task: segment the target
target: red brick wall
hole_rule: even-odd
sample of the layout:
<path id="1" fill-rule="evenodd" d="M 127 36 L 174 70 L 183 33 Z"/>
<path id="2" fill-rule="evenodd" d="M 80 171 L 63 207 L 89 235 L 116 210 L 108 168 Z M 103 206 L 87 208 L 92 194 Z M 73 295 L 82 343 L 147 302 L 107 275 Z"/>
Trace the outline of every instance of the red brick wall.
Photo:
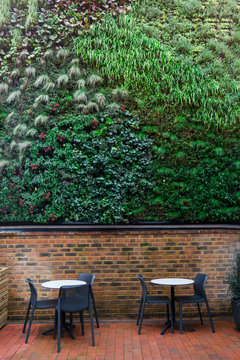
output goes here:
<path id="1" fill-rule="evenodd" d="M 136 317 L 140 294 L 140 284 L 135 274 L 141 273 L 147 281 L 161 277 L 179 277 L 194 278 L 196 273 L 203 272 L 209 275 L 206 290 L 213 315 L 230 315 L 230 309 L 229 296 L 227 292 L 226 276 L 231 266 L 231 262 L 239 248 L 240 232 L 236 230 L 179 230 L 169 231 L 154 231 L 82 232 L 70 232 L 0 233 L 0 266 L 9 266 L 9 320 L 23 320 L 29 296 L 28 285 L 23 281 L 28 276 L 36 282 L 39 298 L 47 296 L 57 296 L 57 292 L 45 290 L 41 286 L 42 282 L 55 279 L 76 279 L 79 272 L 90 272 L 96 275 L 94 286 L 96 303 L 100 318 L 125 318 Z M 166 307 L 152 306 L 146 306 L 146 316 L 164 316 Z M 149 290 L 153 293 L 169 294 L 170 288 L 162 286 L 154 286 L 149 284 Z M 191 292 L 192 287 L 177 287 L 176 294 Z M 48 312 L 38 311 L 36 315 L 38 319 L 48 319 Z M 196 314 L 195 309 L 189 305 L 184 310 L 186 315 Z"/>

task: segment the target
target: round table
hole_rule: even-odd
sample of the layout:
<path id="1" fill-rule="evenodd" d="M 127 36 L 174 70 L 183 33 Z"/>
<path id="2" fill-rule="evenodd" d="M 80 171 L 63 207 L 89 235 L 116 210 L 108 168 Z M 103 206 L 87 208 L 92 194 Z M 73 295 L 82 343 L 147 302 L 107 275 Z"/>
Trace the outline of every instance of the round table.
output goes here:
<path id="1" fill-rule="evenodd" d="M 85 284 L 87 283 L 85 281 L 79 280 L 55 280 L 51 281 L 48 281 L 41 284 L 44 288 L 53 289 L 59 289 L 63 286 L 86 285 Z M 63 325 L 64 327 L 72 338 L 74 339 L 74 337 L 72 333 L 71 328 L 69 328 L 69 324 L 64 320 Z M 49 333 L 50 332 L 54 331 L 54 328 L 52 328 L 48 330 L 43 332 L 42 335 L 45 335 Z"/>
<path id="2" fill-rule="evenodd" d="M 86 282 L 81 280 L 55 280 L 51 281 L 48 281 L 41 284 L 43 287 L 51 289 L 60 289 L 60 287 L 65 286 L 83 285 L 87 283 Z"/>
<path id="3" fill-rule="evenodd" d="M 190 285 L 194 283 L 194 280 L 190 279 L 182 278 L 162 278 L 158 279 L 155 279 L 151 280 L 151 283 L 157 285 L 164 285 L 171 286 L 171 302 L 172 312 L 173 322 L 174 326 L 178 326 L 178 323 L 176 322 L 175 315 L 175 286 L 179 286 Z M 166 326 L 162 332 L 161 331 L 161 335 L 163 335 L 167 329 L 171 326 L 171 322 L 168 322 Z M 184 326 L 184 328 L 190 331 L 195 331 L 194 329 L 186 326 Z"/>

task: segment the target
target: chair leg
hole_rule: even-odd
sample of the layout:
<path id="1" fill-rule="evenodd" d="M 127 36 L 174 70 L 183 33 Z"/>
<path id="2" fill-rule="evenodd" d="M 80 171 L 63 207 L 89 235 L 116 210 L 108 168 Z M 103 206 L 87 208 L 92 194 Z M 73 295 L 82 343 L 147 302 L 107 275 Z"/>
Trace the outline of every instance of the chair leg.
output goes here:
<path id="1" fill-rule="evenodd" d="M 58 308 L 58 333 L 57 346 L 57 350 L 59 354 L 60 351 L 60 341 L 62 329 L 61 324 L 61 309 Z"/>
<path id="2" fill-rule="evenodd" d="M 90 302 L 89 310 L 90 312 L 91 328 L 92 338 L 92 346 L 95 346 L 94 334 L 93 321 L 92 306 L 91 300 Z"/>
<path id="3" fill-rule="evenodd" d="M 61 312 L 61 337 L 63 337 L 63 327 L 65 323 L 65 312 Z"/>
<path id="4" fill-rule="evenodd" d="M 143 299 L 141 299 L 138 313 L 137 323 L 136 323 L 138 326 L 140 317 L 141 312 Z"/>
<path id="5" fill-rule="evenodd" d="M 31 301 L 29 301 L 28 307 L 26 315 L 24 324 L 22 332 L 25 333 L 26 326 L 30 310 L 31 306 Z"/>
<path id="6" fill-rule="evenodd" d="M 213 323 L 211 314 L 207 299 L 206 297 L 206 301 L 205 299 L 207 309 L 210 322 L 213 334 L 214 332 L 215 334 L 215 329 Z"/>
<path id="7" fill-rule="evenodd" d="M 141 312 L 140 320 L 138 333 L 140 336 L 142 324 L 143 319 L 143 315 L 145 307 L 145 301 L 143 301 Z"/>
<path id="8" fill-rule="evenodd" d="M 169 304 L 167 302 L 166 306 L 167 304 L 167 322 L 169 322 Z"/>
<path id="9" fill-rule="evenodd" d="M 197 304 L 198 310 L 201 323 L 202 325 L 203 323 L 202 316 L 200 306 L 198 302 Z"/>
<path id="10" fill-rule="evenodd" d="M 179 302 L 179 324 L 180 334 L 182 334 L 182 304 L 183 303 Z"/>
<path id="11" fill-rule="evenodd" d="M 93 291 L 92 294 L 92 300 L 94 311 L 96 321 L 97 327 L 98 329 L 99 327 L 99 322 L 96 308 L 94 296 Z"/>
<path id="12" fill-rule="evenodd" d="M 81 323 L 82 335 L 84 335 L 84 322 L 83 311 L 79 312 L 80 321 Z"/>
<path id="13" fill-rule="evenodd" d="M 168 310 L 170 306 L 170 310 L 171 324 L 171 332 L 174 333 L 174 326 L 173 322 L 172 309 L 171 302 L 169 307 L 168 305 Z"/>
<path id="14" fill-rule="evenodd" d="M 70 327 L 72 331 L 73 325 L 73 315 L 74 314 L 70 313 Z"/>
<path id="15" fill-rule="evenodd" d="M 35 306 L 33 306 L 32 309 L 32 311 L 28 327 L 27 336 L 26 334 L 25 344 L 27 344 L 31 328 L 31 326 L 34 314 L 35 308 Z"/>
<path id="16" fill-rule="evenodd" d="M 58 315 L 57 310 L 55 310 L 54 323 L 54 332 L 53 339 L 56 339 L 57 326 L 58 320 Z"/>

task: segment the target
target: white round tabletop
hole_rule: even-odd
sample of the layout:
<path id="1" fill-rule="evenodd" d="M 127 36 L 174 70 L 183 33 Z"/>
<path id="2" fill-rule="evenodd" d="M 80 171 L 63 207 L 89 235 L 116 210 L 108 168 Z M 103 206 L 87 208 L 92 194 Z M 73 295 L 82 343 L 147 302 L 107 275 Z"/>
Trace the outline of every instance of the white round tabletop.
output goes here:
<path id="1" fill-rule="evenodd" d="M 52 281 L 48 281 L 41 284 L 43 287 L 53 289 L 60 289 L 60 287 L 64 286 L 79 285 L 83 285 L 87 283 L 85 281 L 77 280 L 54 280 Z"/>
<path id="2" fill-rule="evenodd" d="M 184 285 L 189 285 L 194 283 L 194 280 L 182 278 L 163 278 L 159 279 L 155 279 L 151 280 L 151 283 L 158 285 L 167 285 L 171 286 Z"/>

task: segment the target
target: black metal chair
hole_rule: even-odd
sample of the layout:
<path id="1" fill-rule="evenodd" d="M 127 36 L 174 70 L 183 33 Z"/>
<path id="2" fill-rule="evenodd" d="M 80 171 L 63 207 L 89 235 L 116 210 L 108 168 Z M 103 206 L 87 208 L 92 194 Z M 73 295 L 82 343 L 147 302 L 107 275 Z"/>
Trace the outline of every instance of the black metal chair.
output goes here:
<path id="1" fill-rule="evenodd" d="M 25 333 L 27 323 L 31 307 L 32 305 L 32 311 L 28 327 L 27 335 L 26 336 L 25 343 L 29 342 L 28 341 L 29 336 L 30 332 L 35 309 L 41 309 L 43 310 L 52 308 L 56 310 L 58 300 L 56 299 L 41 300 L 37 300 L 37 292 L 36 288 L 33 283 L 29 278 L 25 279 L 25 281 L 29 284 L 31 293 L 27 311 L 23 328 L 23 333 Z M 54 323 L 56 327 L 56 311 L 55 313 L 55 319 Z"/>
<path id="2" fill-rule="evenodd" d="M 91 326 L 92 340 L 92 345 L 95 346 L 94 335 L 93 323 L 92 310 L 92 301 L 90 293 L 90 287 L 87 283 L 86 285 L 62 286 L 59 291 L 58 303 L 56 308 L 58 313 L 58 317 L 57 324 L 58 332 L 57 349 L 60 353 L 60 339 L 62 332 L 62 314 L 67 312 L 71 313 L 78 312 L 80 317 L 80 320 L 82 328 L 82 333 L 84 336 L 84 327 L 83 310 L 88 309 L 90 313 Z"/>
<path id="3" fill-rule="evenodd" d="M 209 306 L 208 303 L 207 297 L 205 291 L 205 287 L 208 276 L 208 275 L 200 273 L 195 276 L 193 287 L 194 285 L 194 295 L 186 296 L 179 296 L 175 297 L 175 299 L 179 304 L 179 325 L 181 335 L 182 333 L 182 305 L 185 304 L 196 303 L 197 305 L 201 324 L 203 324 L 202 316 L 199 303 L 205 302 L 206 304 L 208 314 L 213 334 L 215 331 Z"/>
<path id="4" fill-rule="evenodd" d="M 81 280 L 86 282 L 90 287 L 90 293 L 94 310 L 95 317 L 97 326 L 99 329 L 99 322 L 96 308 L 94 295 L 93 290 L 93 285 L 95 277 L 95 275 L 90 273 L 80 273 L 78 276 L 77 280 Z"/>
<path id="5" fill-rule="evenodd" d="M 169 310 L 170 308 L 171 326 L 171 330 L 173 334 L 174 332 L 172 317 L 172 314 L 171 301 L 168 296 L 148 296 L 147 293 L 147 287 L 142 275 L 138 274 L 135 276 L 137 276 L 141 283 L 142 289 L 142 294 L 140 304 L 137 321 L 137 326 L 139 323 L 139 328 L 138 333 L 140 336 L 143 318 L 143 315 L 146 303 L 151 304 L 166 304 L 167 306 L 167 318 L 169 323 Z"/>
<path id="6" fill-rule="evenodd" d="M 94 310 L 95 317 L 97 326 L 98 329 L 99 327 L 99 322 L 96 308 L 94 295 L 93 290 L 93 285 L 95 277 L 95 275 L 90 273 L 80 273 L 78 276 L 77 280 L 85 281 L 90 287 L 90 295 L 91 297 Z M 73 327 L 72 318 L 72 314 L 70 314 L 70 326 Z"/>

